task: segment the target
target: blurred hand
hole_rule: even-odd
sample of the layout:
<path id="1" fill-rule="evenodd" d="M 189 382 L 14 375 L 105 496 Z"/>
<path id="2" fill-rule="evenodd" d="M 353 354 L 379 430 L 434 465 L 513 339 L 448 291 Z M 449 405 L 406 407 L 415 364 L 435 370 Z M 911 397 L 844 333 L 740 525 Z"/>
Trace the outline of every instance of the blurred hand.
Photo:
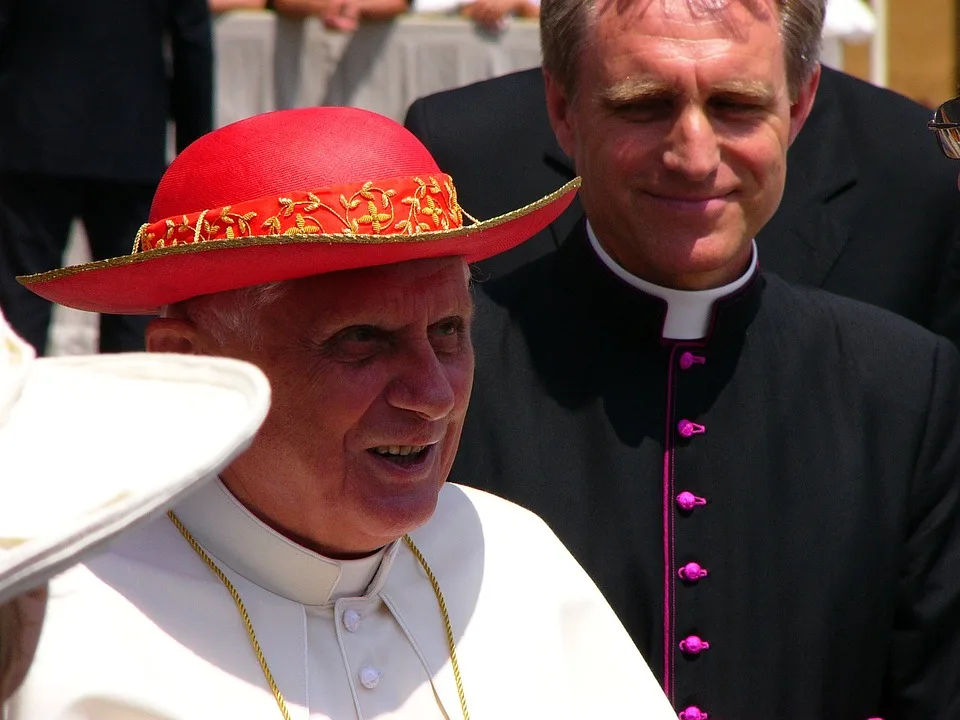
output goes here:
<path id="1" fill-rule="evenodd" d="M 47 586 L 24 594 L 0 606 L 0 705 L 17 690 L 25 677 L 35 655 L 45 613 L 47 600 Z"/>
<path id="2" fill-rule="evenodd" d="M 513 15 L 524 17 L 538 17 L 539 6 L 525 0 L 476 0 L 461 7 L 461 15 L 470 18 L 486 29 L 494 31 L 502 30 L 507 17 Z"/>
<path id="3" fill-rule="evenodd" d="M 343 32 L 353 32 L 357 30 L 361 17 L 360 0 L 331 0 L 327 13 L 322 16 L 323 25 L 331 30 Z"/>
<path id="4" fill-rule="evenodd" d="M 211 13 L 217 13 L 240 9 L 264 9 L 267 0 L 207 0 Z"/>
<path id="5" fill-rule="evenodd" d="M 275 0 L 274 7 L 276 11 L 286 16 L 295 18 L 318 17 L 327 29 L 343 32 L 354 32 L 359 25 L 361 13 L 360 0 Z"/>
<path id="6" fill-rule="evenodd" d="M 299 18 L 304 18 L 312 16 L 323 17 L 330 9 L 335 0 L 275 0 L 274 4 L 274 8 L 276 12 L 292 17 Z"/>

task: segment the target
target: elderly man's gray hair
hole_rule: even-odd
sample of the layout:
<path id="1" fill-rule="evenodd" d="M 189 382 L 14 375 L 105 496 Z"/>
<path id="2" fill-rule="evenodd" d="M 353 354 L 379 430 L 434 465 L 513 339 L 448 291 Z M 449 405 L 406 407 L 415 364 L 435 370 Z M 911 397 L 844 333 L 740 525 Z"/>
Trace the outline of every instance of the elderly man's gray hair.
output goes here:
<path id="1" fill-rule="evenodd" d="M 540 27 L 543 66 L 569 97 L 575 97 L 578 60 L 584 49 L 586 30 L 594 20 L 598 8 L 612 2 L 619 7 L 628 3 L 641 5 L 640 12 L 651 4 L 662 0 L 541 0 Z M 783 39 L 788 84 L 791 98 L 795 99 L 800 88 L 819 61 L 826 0 L 775 0 L 779 11 L 780 32 Z M 694 13 L 703 15 L 717 12 L 733 3 L 738 3 L 757 16 L 765 11 L 763 0 L 685 0 Z"/>
<path id="2" fill-rule="evenodd" d="M 262 340 L 260 333 L 262 312 L 287 293 L 287 284 L 279 281 L 197 297 L 164 307 L 161 313 L 161 317 L 177 317 L 187 319 L 208 333 L 222 346 L 232 339 L 256 349 Z"/>

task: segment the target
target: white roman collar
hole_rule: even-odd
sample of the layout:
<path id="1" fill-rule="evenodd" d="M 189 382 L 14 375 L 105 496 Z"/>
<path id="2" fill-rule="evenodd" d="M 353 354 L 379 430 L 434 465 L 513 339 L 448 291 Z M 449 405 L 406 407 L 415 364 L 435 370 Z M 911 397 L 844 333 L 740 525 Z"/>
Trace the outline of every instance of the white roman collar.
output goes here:
<path id="1" fill-rule="evenodd" d="M 231 494 L 219 479 L 207 483 L 174 509 L 176 514 L 201 545 L 216 559 L 260 587 L 291 600 L 307 605 L 322 606 L 333 602 L 340 597 L 361 596 L 381 586 L 396 553 L 397 541 L 371 556 L 361 559 L 344 561 L 327 558 L 301 546 L 265 525 Z"/>
<path id="2" fill-rule="evenodd" d="M 685 291 L 668 288 L 653 284 L 630 273 L 617 263 L 599 243 L 588 220 L 586 226 L 589 240 L 594 250 L 606 266 L 624 282 L 647 294 L 660 298 L 666 302 L 667 310 L 662 331 L 662 338 L 676 340 L 696 340 L 706 336 L 710 323 L 713 304 L 716 300 L 732 294 L 746 284 L 757 270 L 757 250 L 755 241 L 752 242 L 752 257 L 748 268 L 743 275 L 733 282 L 720 287 L 701 291 Z"/>

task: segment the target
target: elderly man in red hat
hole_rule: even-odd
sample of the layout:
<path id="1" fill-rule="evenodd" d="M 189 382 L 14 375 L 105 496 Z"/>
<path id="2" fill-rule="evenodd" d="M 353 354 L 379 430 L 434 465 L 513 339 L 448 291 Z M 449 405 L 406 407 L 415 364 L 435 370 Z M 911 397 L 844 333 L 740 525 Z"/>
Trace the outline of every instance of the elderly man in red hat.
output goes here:
<path id="1" fill-rule="evenodd" d="M 49 299 L 93 312 L 160 313 L 147 330 L 150 351 L 220 355 L 251 361 L 272 382 L 272 409 L 250 449 L 168 515 L 127 536 L 53 585 L 47 622 L 33 668 L 12 708 L 10 720 L 256 718 L 494 718 L 675 717 L 650 671 L 598 590 L 547 527 L 526 510 L 476 490 L 445 483 L 458 444 L 472 384 L 471 301 L 467 263 L 512 247 L 551 222 L 569 204 L 577 183 L 504 217 L 465 224 L 453 184 L 414 137 L 393 121 L 356 109 L 314 108 L 260 115 L 216 131 L 190 146 L 167 171 L 130 255 L 23 279 L 27 286 Z M 141 424 L 128 432 L 153 439 L 142 465 L 177 451 L 185 430 L 176 424 Z"/>

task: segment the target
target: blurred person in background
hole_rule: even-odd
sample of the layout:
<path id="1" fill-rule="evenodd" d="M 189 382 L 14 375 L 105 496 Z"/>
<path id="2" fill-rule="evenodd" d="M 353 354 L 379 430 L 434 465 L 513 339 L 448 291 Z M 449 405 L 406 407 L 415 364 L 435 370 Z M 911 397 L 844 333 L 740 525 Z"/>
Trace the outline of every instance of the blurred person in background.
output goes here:
<path id="1" fill-rule="evenodd" d="M 262 10 L 266 9 L 266 0 L 209 0 L 209 6 L 212 13 L 219 13 L 234 10 Z"/>
<path id="2" fill-rule="evenodd" d="M 297 18 L 317 17 L 327 29 L 343 32 L 352 32 L 358 29 L 361 22 L 380 21 L 388 21 L 408 11 L 410 7 L 406 0 L 267 0 L 264 6 L 288 17 Z"/>
<path id="3" fill-rule="evenodd" d="M 52 305 L 19 286 L 14 277 L 59 267 L 74 219 L 81 219 L 95 260 L 128 252 L 130 241 L 150 206 L 151 197 L 166 166 L 168 119 L 175 121 L 177 152 L 213 127 L 212 43 L 208 0 L 156 0 L 148 3 L 125 0 L 4 0 L 0 5 L 0 185 L 0 300 L 14 329 L 42 353 L 46 348 Z M 100 323 L 100 351 L 109 352 L 142 349 L 146 319 L 126 316 L 104 316 Z"/>
<path id="4" fill-rule="evenodd" d="M 292 19 L 318 18 L 327 29 L 342 32 L 352 32 L 358 29 L 360 23 L 364 21 L 388 21 L 410 11 L 427 14 L 444 14 L 455 13 L 472 20 L 485 29 L 495 32 L 504 29 L 507 19 L 512 16 L 533 19 L 539 17 L 539 0 L 477 0 L 463 4 L 460 0 L 426 0 L 413 4 L 403 0 L 209 0 L 210 9 L 214 14 L 234 10 L 272 10 Z"/>
<path id="5" fill-rule="evenodd" d="M 535 19 L 539 17 L 539 0 L 477 0 L 460 6 L 460 13 L 465 17 L 472 19 L 479 25 L 493 31 L 504 29 L 509 17 Z"/>
<path id="6" fill-rule="evenodd" d="M 496 33 L 504 30 L 510 17 L 533 19 L 539 18 L 539 0 L 474 0 L 468 3 L 461 0 L 416 0 L 412 5 L 412 12 L 429 15 L 458 15 L 472 20 L 487 31 Z"/>

